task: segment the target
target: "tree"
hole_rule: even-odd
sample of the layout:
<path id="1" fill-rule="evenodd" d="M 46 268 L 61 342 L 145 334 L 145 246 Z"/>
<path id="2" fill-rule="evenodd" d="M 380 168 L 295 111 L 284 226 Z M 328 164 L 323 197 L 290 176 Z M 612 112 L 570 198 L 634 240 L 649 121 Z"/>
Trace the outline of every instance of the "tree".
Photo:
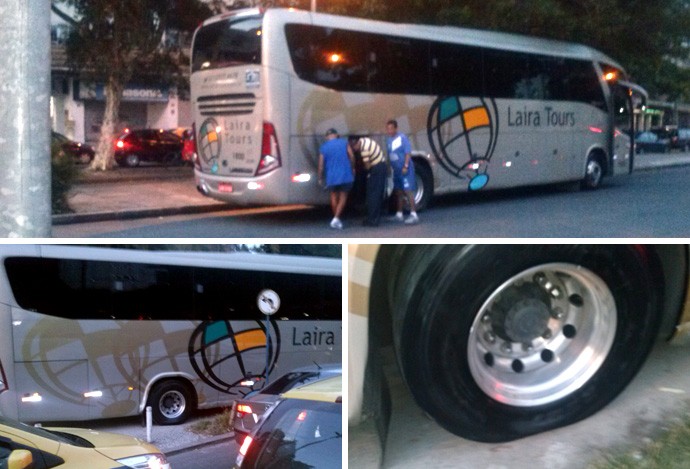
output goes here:
<path id="1" fill-rule="evenodd" d="M 206 5 L 196 0 L 53 0 L 53 10 L 64 17 L 70 17 L 60 10 L 60 4 L 66 4 L 74 10 L 75 16 L 72 20 L 73 28 L 67 44 L 68 55 L 79 72 L 80 78 L 104 83 L 106 105 L 96 155 L 91 168 L 97 170 L 107 170 L 114 166 L 113 140 L 123 91 L 127 83 L 136 75 L 137 80 L 174 83 L 184 75 L 179 69 L 189 61 L 174 41 L 164 41 L 164 35 L 179 31 L 192 31 L 200 21 L 212 14 Z"/>

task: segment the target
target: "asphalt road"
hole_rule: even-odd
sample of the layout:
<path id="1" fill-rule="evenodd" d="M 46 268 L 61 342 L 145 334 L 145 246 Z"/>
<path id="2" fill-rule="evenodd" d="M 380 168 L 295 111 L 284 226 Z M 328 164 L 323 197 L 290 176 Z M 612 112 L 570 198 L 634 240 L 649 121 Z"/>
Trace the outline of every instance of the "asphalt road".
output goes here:
<path id="1" fill-rule="evenodd" d="M 387 221 L 377 228 L 360 227 L 361 215 L 350 214 L 344 218 L 345 227 L 343 231 L 328 229 L 329 213 L 328 208 L 264 209 L 252 213 L 231 211 L 205 214 L 54 226 L 54 237 L 219 238 L 246 238 L 250 237 L 273 238 L 403 238 L 466 237 L 489 238 L 526 237 L 690 237 L 690 195 L 690 166 L 676 166 L 636 172 L 629 176 L 607 180 L 598 191 L 579 191 L 570 184 L 438 197 L 427 211 L 420 214 L 421 223 L 411 227 Z"/>
<path id="2" fill-rule="evenodd" d="M 669 425 L 690 415 L 690 348 L 686 346 L 673 346 L 663 343 L 656 346 L 640 372 L 621 395 L 594 416 L 572 425 L 511 442 L 496 444 L 479 443 L 463 439 L 444 430 L 424 414 L 414 402 L 395 366 L 388 366 L 388 375 L 393 405 L 393 409 L 383 467 L 387 469 L 409 469 L 423 467 L 466 469 L 488 468 L 493 469 L 516 468 L 549 469 L 585 469 L 615 451 L 635 451 Z M 350 429 L 349 467 L 373 467 L 364 463 L 370 442 L 358 439 Z"/>
<path id="3" fill-rule="evenodd" d="M 172 468 L 176 469 L 181 468 L 208 469 L 228 469 L 233 467 L 238 449 L 238 444 L 232 439 L 224 442 L 195 449 L 175 454 L 167 458 Z"/>

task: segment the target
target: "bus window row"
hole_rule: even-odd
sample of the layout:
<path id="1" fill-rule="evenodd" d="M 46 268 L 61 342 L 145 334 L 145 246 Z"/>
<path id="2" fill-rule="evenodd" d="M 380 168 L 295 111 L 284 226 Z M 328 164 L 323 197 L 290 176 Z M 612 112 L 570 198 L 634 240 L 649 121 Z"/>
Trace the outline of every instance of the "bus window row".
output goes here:
<path id="1" fill-rule="evenodd" d="M 602 88 L 593 62 L 450 43 L 400 37 L 300 24 L 287 24 L 285 28 L 288 46 L 295 71 L 301 79 L 340 91 L 432 95 L 483 96 L 498 98 L 554 100 L 567 100 L 587 103 L 603 109 L 605 104 Z"/>
<path id="2" fill-rule="evenodd" d="M 170 320 L 260 319 L 264 317 L 257 307 L 257 296 L 262 289 L 271 289 L 278 293 L 281 303 L 275 318 L 313 320 L 324 319 L 341 320 L 341 277 L 333 276 L 178 266 L 116 262 L 14 257 L 5 259 L 5 265 L 12 290 L 18 305 L 23 309 L 71 319 Z"/>

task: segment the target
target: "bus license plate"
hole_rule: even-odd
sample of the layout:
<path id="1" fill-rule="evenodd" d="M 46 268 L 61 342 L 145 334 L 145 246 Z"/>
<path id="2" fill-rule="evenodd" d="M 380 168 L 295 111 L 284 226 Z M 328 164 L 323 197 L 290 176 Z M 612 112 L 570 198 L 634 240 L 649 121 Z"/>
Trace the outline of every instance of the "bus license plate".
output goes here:
<path id="1" fill-rule="evenodd" d="M 218 187 L 219 192 L 230 193 L 234 192 L 233 191 L 233 187 L 231 183 L 220 183 L 219 182 Z"/>

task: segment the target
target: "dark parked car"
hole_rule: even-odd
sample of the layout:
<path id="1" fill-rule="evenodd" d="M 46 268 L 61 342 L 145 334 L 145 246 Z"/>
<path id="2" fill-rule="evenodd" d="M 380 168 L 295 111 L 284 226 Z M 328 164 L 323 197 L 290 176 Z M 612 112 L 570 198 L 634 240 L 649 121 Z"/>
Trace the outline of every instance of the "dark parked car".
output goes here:
<path id="1" fill-rule="evenodd" d="M 136 167 L 143 161 L 171 164 L 181 162 L 181 155 L 183 143 L 179 137 L 171 132 L 162 130 L 152 129 L 140 129 L 128 131 L 119 136 L 115 142 L 115 160 L 120 166 Z"/>
<path id="2" fill-rule="evenodd" d="M 665 131 L 665 135 L 670 139 L 671 144 L 671 148 L 678 149 L 684 152 L 688 151 L 690 148 L 690 129 L 684 128 L 670 128 Z"/>
<path id="3" fill-rule="evenodd" d="M 662 132 L 654 131 L 644 131 L 637 134 L 635 138 L 636 152 L 639 153 L 666 153 L 670 151 L 671 147 L 671 141 L 669 137 L 664 135 Z"/>
<path id="4" fill-rule="evenodd" d="M 342 467 L 342 376 L 334 377 L 294 389 L 284 394 L 277 404 L 270 408 L 254 429 L 243 441 L 235 462 L 235 468 L 313 468 L 326 469 Z"/>
<path id="5" fill-rule="evenodd" d="M 230 418 L 230 427 L 234 430 L 236 440 L 240 445 L 248 433 L 250 433 L 263 414 L 280 399 L 279 395 L 291 389 L 342 374 L 342 364 L 328 364 L 326 365 L 313 365 L 296 369 L 282 376 L 267 386 L 259 392 L 249 394 L 243 399 L 238 400 L 234 403 Z"/>
<path id="6" fill-rule="evenodd" d="M 75 162 L 83 164 L 88 164 L 94 159 L 95 153 L 94 149 L 90 146 L 86 144 L 73 141 L 61 134 L 56 132 L 51 132 L 51 145 L 59 145 L 62 150 L 73 158 Z"/>

